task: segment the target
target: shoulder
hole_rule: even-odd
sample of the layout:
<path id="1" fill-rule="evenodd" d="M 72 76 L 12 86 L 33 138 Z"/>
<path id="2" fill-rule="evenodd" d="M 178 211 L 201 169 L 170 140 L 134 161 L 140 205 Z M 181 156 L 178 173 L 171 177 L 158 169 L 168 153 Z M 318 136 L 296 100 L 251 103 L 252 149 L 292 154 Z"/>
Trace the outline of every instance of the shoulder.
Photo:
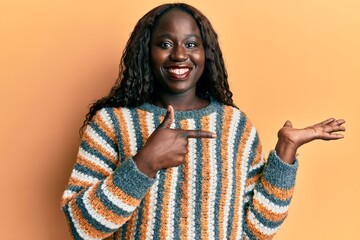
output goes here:
<path id="1" fill-rule="evenodd" d="M 228 106 L 230 105 L 221 104 L 223 105 L 223 109 L 224 115 L 231 119 L 239 119 L 239 121 L 245 122 L 250 125 L 253 126 L 252 122 L 249 117 L 245 112 L 240 109 L 233 106 Z"/>

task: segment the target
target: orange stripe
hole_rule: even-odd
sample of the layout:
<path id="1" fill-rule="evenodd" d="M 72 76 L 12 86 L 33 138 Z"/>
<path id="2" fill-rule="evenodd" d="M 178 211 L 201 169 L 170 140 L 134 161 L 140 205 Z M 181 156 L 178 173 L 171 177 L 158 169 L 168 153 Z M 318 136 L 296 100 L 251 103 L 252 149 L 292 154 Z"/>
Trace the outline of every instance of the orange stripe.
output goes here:
<path id="1" fill-rule="evenodd" d="M 92 186 L 92 184 L 88 182 L 80 180 L 74 177 L 71 177 L 69 181 L 69 184 L 72 185 L 82 187 L 87 188 Z"/>
<path id="2" fill-rule="evenodd" d="M 230 239 L 235 239 L 237 234 L 239 218 L 242 218 L 242 216 L 239 216 L 240 201 L 240 192 L 241 184 L 247 176 L 243 176 L 242 173 L 242 168 L 243 155 L 245 148 L 246 144 L 249 139 L 252 127 L 249 121 L 246 121 L 241 139 L 240 140 L 238 152 L 236 162 L 236 177 L 237 181 L 236 182 L 235 199 L 233 223 L 233 229 L 231 233 Z"/>
<path id="3" fill-rule="evenodd" d="M 135 207 L 139 205 L 140 200 L 133 197 L 129 195 L 115 185 L 113 183 L 113 176 L 111 176 L 106 180 L 106 184 L 107 188 L 112 194 L 113 195 L 123 202 L 131 206 Z"/>
<path id="4" fill-rule="evenodd" d="M 205 138 L 203 139 L 202 140 L 203 158 L 202 181 L 202 196 L 201 200 L 202 200 L 201 208 L 202 213 L 201 214 L 202 218 L 201 225 L 201 238 L 203 239 L 207 239 L 209 238 L 208 233 L 208 211 L 209 211 L 208 207 L 209 203 L 210 187 L 210 165 L 209 161 L 210 157 L 210 140 L 206 138 Z M 210 119 L 207 115 L 201 119 L 201 125 L 203 130 L 208 131 L 210 128 Z"/>
<path id="5" fill-rule="evenodd" d="M 258 173 L 260 174 L 257 174 L 250 178 L 246 180 L 246 187 L 247 187 L 253 184 L 259 179 L 262 174 L 263 173 Z"/>
<path id="6" fill-rule="evenodd" d="M 60 205 L 62 207 L 69 203 L 71 200 L 76 199 L 76 197 L 82 193 L 82 191 L 81 191 L 79 192 L 78 192 L 71 196 L 67 197 L 62 197 Z"/>
<path id="7" fill-rule="evenodd" d="M 137 111 L 139 118 L 140 126 L 140 130 L 142 134 L 143 139 L 143 143 L 144 145 L 149 136 L 149 128 L 147 122 L 147 115 L 148 113 L 142 110 L 138 109 Z"/>
<path id="8" fill-rule="evenodd" d="M 169 208 L 169 204 L 171 187 L 171 181 L 173 173 L 173 168 L 168 168 L 167 170 L 166 168 L 165 175 L 164 188 L 162 206 L 161 214 L 161 218 L 160 235 L 159 233 L 160 239 L 166 239 L 167 233 L 167 227 L 169 215 L 168 217 Z"/>
<path id="9" fill-rule="evenodd" d="M 99 173 L 105 177 L 109 175 L 110 173 L 105 169 L 100 166 L 95 164 L 84 157 L 80 155 L 78 155 L 77 159 L 77 163 L 86 167 L 98 173 Z"/>
<path id="10" fill-rule="evenodd" d="M 222 131 L 222 139 L 223 148 L 221 149 L 222 165 L 222 187 L 219 212 L 219 233 L 220 239 L 224 239 L 224 233 L 223 229 L 224 219 L 224 210 L 225 206 L 226 198 L 228 183 L 228 172 L 227 174 L 228 166 L 228 147 L 229 133 L 231 121 L 233 110 L 231 107 L 225 105 L 224 110 L 224 115 Z"/>
<path id="11" fill-rule="evenodd" d="M 103 132 L 105 132 L 105 133 L 114 143 L 116 146 L 116 137 L 114 132 L 112 128 L 109 127 L 103 119 L 101 115 L 97 116 L 99 117 L 94 117 L 94 121 L 96 125 L 98 125 Z"/>
<path id="12" fill-rule="evenodd" d="M 128 222 L 126 235 L 126 239 L 128 240 L 132 239 L 133 234 L 135 226 L 136 226 L 136 221 L 138 213 L 138 209 L 136 209 L 132 214 L 130 220 Z"/>
<path id="13" fill-rule="evenodd" d="M 140 239 L 146 239 L 146 235 L 150 220 L 150 211 L 151 191 L 147 191 L 149 192 L 145 195 L 143 202 L 143 211 L 140 229 Z M 137 109 L 138 114 L 140 123 L 140 130 L 142 134 L 143 141 L 143 145 L 145 144 L 149 136 L 149 129 L 147 124 L 147 120 L 146 118 L 148 113 L 142 110 Z"/>
<path id="14" fill-rule="evenodd" d="M 77 205 L 75 201 L 73 201 L 69 204 L 71 205 L 73 215 L 83 231 L 89 236 L 95 238 L 104 238 L 105 236 L 105 234 L 104 233 L 99 231 L 93 227 L 91 225 L 82 215 L 80 210 Z"/>
<path id="15" fill-rule="evenodd" d="M 143 218 L 142 216 L 141 223 L 142 223 L 140 227 L 140 239 L 146 239 L 146 235 L 150 220 L 150 204 L 151 196 L 149 191 L 145 196 L 143 202 L 144 200 L 143 214 Z"/>
<path id="16" fill-rule="evenodd" d="M 257 164 L 261 162 L 259 161 L 263 161 L 262 156 L 262 146 L 260 142 L 259 141 L 256 149 L 256 154 L 254 159 L 251 165 L 252 166 L 256 165 Z"/>
<path id="17" fill-rule="evenodd" d="M 104 240 L 114 240 L 119 238 L 115 238 L 115 234 L 116 232 L 110 236 L 103 239 Z"/>
<path id="18" fill-rule="evenodd" d="M 260 232 L 256 227 L 248 218 L 248 216 L 246 220 L 246 221 L 249 228 L 253 234 L 256 238 L 256 239 L 260 239 L 265 240 L 270 239 L 268 240 L 272 239 L 275 234 L 267 235 Z"/>
<path id="19" fill-rule="evenodd" d="M 189 154 L 185 154 L 185 160 L 183 164 L 183 182 L 181 187 L 182 193 L 181 203 L 180 208 L 180 215 L 181 213 L 180 222 L 180 239 L 187 239 L 188 237 L 188 225 L 189 209 L 189 205 L 188 201 L 190 196 L 189 195 L 189 189 L 188 191 L 189 183 Z M 181 129 L 183 129 L 188 130 L 189 128 L 188 124 L 186 120 L 182 120 L 180 123 Z"/>
<path id="20" fill-rule="evenodd" d="M 106 205 L 96 196 L 96 191 L 101 183 L 99 181 L 99 183 L 95 185 L 93 189 L 91 189 L 88 195 L 89 201 L 92 207 L 92 208 L 96 210 L 98 214 L 102 216 L 107 220 L 114 223 L 115 224 L 120 225 L 124 223 L 128 220 L 129 217 L 125 217 L 118 215 L 112 211 L 108 209 Z"/>
<path id="21" fill-rule="evenodd" d="M 272 195 L 281 200 L 287 200 L 291 198 L 293 194 L 294 188 L 293 188 L 286 190 L 278 188 L 272 185 L 267 181 L 263 178 L 260 179 L 262 180 L 260 180 L 265 190 Z"/>
<path id="22" fill-rule="evenodd" d="M 92 148 L 98 150 L 99 153 L 108 159 L 115 164 L 117 163 L 117 161 L 116 157 L 111 155 L 110 152 L 107 151 L 107 149 L 100 145 L 90 136 L 88 131 L 84 133 L 83 138 L 82 140 L 86 141 L 89 145 Z"/>
<path id="23" fill-rule="evenodd" d="M 118 120 L 120 126 L 121 134 L 124 144 L 123 148 L 125 157 L 126 159 L 130 157 L 131 157 L 131 150 L 130 145 L 131 147 L 130 139 L 128 131 L 128 128 L 125 119 L 124 114 L 121 109 L 115 109 L 114 113 Z"/>
<path id="24" fill-rule="evenodd" d="M 253 205 L 257 212 L 258 212 L 268 220 L 273 221 L 280 221 L 284 220 L 287 215 L 287 212 L 281 213 L 279 214 L 272 211 L 268 209 L 264 206 L 256 199 L 253 200 Z"/>

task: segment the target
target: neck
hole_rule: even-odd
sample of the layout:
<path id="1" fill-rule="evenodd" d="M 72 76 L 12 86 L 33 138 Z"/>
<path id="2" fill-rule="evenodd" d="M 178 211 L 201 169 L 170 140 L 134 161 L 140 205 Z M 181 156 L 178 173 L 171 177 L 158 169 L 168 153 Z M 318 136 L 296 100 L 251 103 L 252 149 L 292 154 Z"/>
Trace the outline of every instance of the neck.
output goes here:
<path id="1" fill-rule="evenodd" d="M 199 97 L 195 95 L 180 94 L 176 95 L 172 94 L 159 94 L 161 95 L 157 96 L 153 102 L 154 105 L 164 108 L 167 108 L 168 105 L 171 105 L 174 109 L 176 111 L 184 111 L 200 109 L 205 107 L 209 104 L 208 100 Z"/>

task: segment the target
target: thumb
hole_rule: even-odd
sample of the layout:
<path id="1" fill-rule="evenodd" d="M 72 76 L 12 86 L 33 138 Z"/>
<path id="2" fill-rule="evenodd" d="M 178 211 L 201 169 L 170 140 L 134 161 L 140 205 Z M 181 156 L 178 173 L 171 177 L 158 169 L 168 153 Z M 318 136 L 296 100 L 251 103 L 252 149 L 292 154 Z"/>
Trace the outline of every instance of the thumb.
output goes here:
<path id="1" fill-rule="evenodd" d="M 170 104 L 167 109 L 167 113 L 166 113 L 165 117 L 161 123 L 158 128 L 170 128 L 170 127 L 172 124 L 174 120 L 174 110 L 172 106 Z"/>
<path id="2" fill-rule="evenodd" d="M 288 127 L 292 128 L 292 124 L 291 121 L 287 120 L 283 126 L 284 127 Z"/>

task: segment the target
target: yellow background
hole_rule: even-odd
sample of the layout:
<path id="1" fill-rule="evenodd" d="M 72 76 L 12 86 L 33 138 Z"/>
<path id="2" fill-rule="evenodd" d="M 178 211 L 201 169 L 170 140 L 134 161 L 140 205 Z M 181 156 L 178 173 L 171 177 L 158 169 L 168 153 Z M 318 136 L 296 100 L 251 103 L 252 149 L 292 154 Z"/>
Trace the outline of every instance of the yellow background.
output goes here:
<path id="1" fill-rule="evenodd" d="M 295 127 L 304 127 L 329 117 L 346 118 L 346 139 L 334 142 L 314 142 L 300 149 L 300 165 L 295 193 L 288 218 L 274 239 L 360 239 L 360 178 L 359 174 L 360 122 L 360 0 L 298 0 L 256 1 L 196 0 L 187 2 L 197 7 L 210 19 L 218 33 L 228 69 L 230 82 L 236 104 L 248 114 L 258 129 L 267 153 L 275 144 L 277 131 L 286 119 L 292 120 Z M 0 239 L 69 239 L 66 223 L 59 209 L 59 201 L 71 171 L 78 146 L 79 137 L 78 132 L 90 103 L 107 93 L 117 77 L 119 60 L 125 43 L 137 20 L 149 10 L 163 1 L 71 1 L 65 0 L 39 1 L 22 1 L 0 0 L 0 109 L 1 113 L 0 136 L 1 182 L 0 201 Z"/>

